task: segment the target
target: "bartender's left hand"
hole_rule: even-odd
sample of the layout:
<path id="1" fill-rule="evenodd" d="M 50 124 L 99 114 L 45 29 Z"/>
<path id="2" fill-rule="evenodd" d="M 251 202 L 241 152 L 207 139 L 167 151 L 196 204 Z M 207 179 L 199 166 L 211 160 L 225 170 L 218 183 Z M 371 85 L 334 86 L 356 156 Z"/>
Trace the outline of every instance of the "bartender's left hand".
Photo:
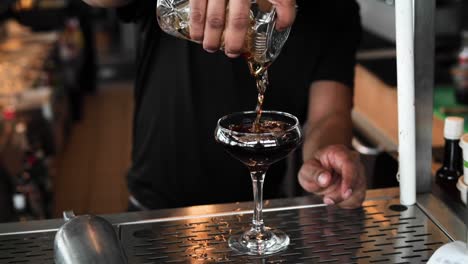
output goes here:
<path id="1" fill-rule="evenodd" d="M 317 151 L 313 154 L 311 159 L 305 161 L 298 175 L 300 185 L 307 191 L 319 195 L 323 197 L 323 202 L 329 205 L 335 204 L 343 208 L 350 209 L 360 207 L 365 198 L 366 188 L 366 179 L 363 166 L 360 161 L 359 154 L 351 150 L 347 147 L 343 145 L 332 145 Z"/>

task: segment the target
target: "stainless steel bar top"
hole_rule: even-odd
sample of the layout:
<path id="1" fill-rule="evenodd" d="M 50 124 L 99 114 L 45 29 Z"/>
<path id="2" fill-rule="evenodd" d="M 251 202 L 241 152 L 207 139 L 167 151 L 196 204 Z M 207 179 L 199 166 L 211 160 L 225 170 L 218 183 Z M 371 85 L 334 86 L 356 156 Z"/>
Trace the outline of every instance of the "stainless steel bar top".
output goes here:
<path id="1" fill-rule="evenodd" d="M 205 215 L 211 215 L 231 213 L 238 213 L 242 211 L 251 211 L 253 207 L 252 202 L 244 202 L 240 203 L 235 203 L 211 205 L 204 205 L 182 208 L 147 211 L 126 213 L 106 215 L 100 215 L 114 225 L 119 225 L 138 222 L 151 221 L 160 221 L 174 219 L 199 217 Z M 10 223 L 0 224 L 0 236 L 22 233 L 39 232 L 52 232 L 57 231 L 65 222 L 61 219 Z M 306 196 L 297 198 L 268 200 L 265 201 L 264 210 L 283 209 L 283 208 L 309 206 L 323 206 L 321 200 L 313 196 Z M 398 188 L 389 188 L 387 189 L 371 190 L 367 191 L 366 200 L 388 200 L 398 198 Z"/>
<path id="2" fill-rule="evenodd" d="M 340 209 L 334 206 L 323 206 L 318 198 L 304 197 L 266 201 L 265 220 L 269 226 L 283 230 L 290 236 L 291 242 L 287 250 L 269 257 L 248 256 L 237 254 L 228 247 L 226 240 L 230 235 L 245 229 L 250 223 L 252 203 L 241 203 L 197 206 L 185 208 L 103 216 L 115 226 L 130 263 L 322 263 L 425 263 L 437 248 L 452 240 L 464 240 L 465 226 L 438 198 L 431 194 L 419 195 L 417 205 L 406 207 L 399 205 L 397 188 L 368 191 L 366 200 L 362 208 L 351 210 Z M 63 223 L 59 220 L 25 223 L 0 224 L 0 263 L 53 263 L 53 238 L 58 227 Z"/>
<path id="3" fill-rule="evenodd" d="M 212 215 L 246 212 L 251 211 L 253 206 L 251 202 L 237 203 L 195 206 L 182 208 L 157 210 L 107 215 L 101 215 L 112 224 L 118 226 L 133 223 L 141 223 L 149 221 L 165 221 L 177 219 L 182 219 L 195 218 Z M 459 212 L 455 214 L 443 203 L 448 201 L 447 197 L 442 197 L 444 202 L 432 194 L 424 194 L 418 196 L 418 205 L 444 228 L 452 239 L 461 240 L 464 238 L 465 224 L 455 215 L 465 215 Z M 43 232 L 52 232 L 57 231 L 64 222 L 61 218 L 49 220 L 9 223 L 0 224 L 0 236 L 20 233 Z M 265 200 L 264 211 L 275 210 L 283 210 L 286 208 L 294 208 L 322 206 L 321 200 L 314 196 L 305 196 L 296 198 L 269 200 Z M 398 199 L 399 192 L 399 188 L 388 188 L 384 189 L 368 190 L 366 196 L 366 201 L 389 200 Z M 458 205 L 457 210 L 464 208 Z M 468 209 L 464 210 L 468 213 Z"/>

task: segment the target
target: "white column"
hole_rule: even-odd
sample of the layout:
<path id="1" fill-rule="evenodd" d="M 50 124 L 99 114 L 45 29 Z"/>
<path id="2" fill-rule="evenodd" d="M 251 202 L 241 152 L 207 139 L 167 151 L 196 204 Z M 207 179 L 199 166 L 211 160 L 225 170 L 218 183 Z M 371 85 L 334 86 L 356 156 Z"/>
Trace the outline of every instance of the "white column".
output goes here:
<path id="1" fill-rule="evenodd" d="M 416 203 L 416 147 L 415 92 L 414 48 L 414 12 L 412 0 L 396 0 L 395 4 L 396 20 L 396 37 L 397 59 L 398 106 L 399 145 L 399 161 L 400 183 L 400 202 L 404 205 L 412 205 Z"/>

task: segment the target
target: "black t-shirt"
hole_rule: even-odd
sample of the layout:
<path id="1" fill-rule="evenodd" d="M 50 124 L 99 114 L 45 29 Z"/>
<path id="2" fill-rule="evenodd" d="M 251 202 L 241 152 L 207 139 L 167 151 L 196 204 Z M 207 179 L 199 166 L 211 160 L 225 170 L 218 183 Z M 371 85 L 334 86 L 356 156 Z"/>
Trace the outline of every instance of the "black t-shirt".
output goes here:
<path id="1" fill-rule="evenodd" d="M 135 110 L 133 132 L 132 166 L 128 176 L 129 191 L 141 204 L 149 208 L 164 208 L 238 201 L 252 200 L 251 180 L 246 167 L 223 151 L 222 147 L 216 144 L 213 135 L 218 118 L 230 113 L 255 109 L 257 95 L 254 80 L 249 74 L 245 59 L 229 59 L 221 52 L 213 54 L 207 53 L 199 45 L 167 35 L 158 27 L 155 14 L 156 0 L 135 0 L 131 4 L 118 10 L 121 18 L 128 22 L 136 22 L 138 28 L 137 75 L 135 85 Z M 270 82 L 265 99 L 265 109 L 286 111 L 295 115 L 303 122 L 306 117 L 309 86 L 315 80 L 331 80 L 341 82 L 352 88 L 354 76 L 355 53 L 361 34 L 359 9 L 354 0 L 298 0 L 298 15 L 289 38 L 282 52 L 269 70 Z M 285 171 L 285 161 L 272 165 L 266 176 L 264 195 L 267 199 L 282 196 L 280 187 Z"/>

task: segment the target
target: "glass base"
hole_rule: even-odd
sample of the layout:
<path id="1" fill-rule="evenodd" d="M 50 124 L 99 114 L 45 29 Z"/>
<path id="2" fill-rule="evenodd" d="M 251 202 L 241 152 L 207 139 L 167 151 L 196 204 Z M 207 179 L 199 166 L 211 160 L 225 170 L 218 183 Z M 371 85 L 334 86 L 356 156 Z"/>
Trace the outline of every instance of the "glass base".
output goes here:
<path id="1" fill-rule="evenodd" d="M 253 229 L 253 228 L 241 234 L 234 235 L 230 237 L 228 241 L 230 248 L 240 253 L 250 255 L 269 255 L 274 254 L 286 249 L 290 242 L 288 235 L 283 232 L 279 230 L 273 231 L 266 227 L 260 231 Z"/>

